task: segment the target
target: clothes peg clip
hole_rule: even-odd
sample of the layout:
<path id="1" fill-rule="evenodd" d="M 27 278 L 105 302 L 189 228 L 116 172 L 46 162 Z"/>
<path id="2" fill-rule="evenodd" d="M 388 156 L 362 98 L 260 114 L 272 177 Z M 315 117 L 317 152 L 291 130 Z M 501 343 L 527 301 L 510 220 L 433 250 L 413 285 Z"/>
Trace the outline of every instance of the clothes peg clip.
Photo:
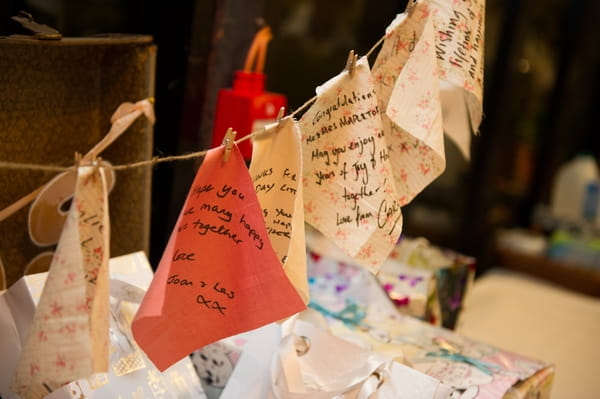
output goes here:
<path id="1" fill-rule="evenodd" d="M 279 110 L 277 116 L 276 120 L 277 122 L 277 128 L 279 128 L 281 124 L 281 121 L 285 113 L 285 107 L 281 106 Z"/>
<path id="2" fill-rule="evenodd" d="M 102 161 L 101 157 L 94 157 L 92 161 L 92 165 L 95 173 L 99 172 L 99 168 Z"/>
<path id="3" fill-rule="evenodd" d="M 81 153 L 77 152 L 75 152 L 74 155 L 74 161 L 75 169 L 78 169 L 80 166 L 82 160 L 82 156 Z"/>
<path id="4" fill-rule="evenodd" d="M 381 369 L 376 369 L 376 370 L 372 372 L 371 376 L 375 377 L 377 380 L 377 384 L 376 389 L 379 389 L 384 382 L 385 378 L 384 371 L 380 370 Z"/>
<path id="5" fill-rule="evenodd" d="M 409 13 L 413 10 L 417 3 L 417 0 L 409 0 L 407 3 L 406 8 L 406 12 Z"/>
<path id="6" fill-rule="evenodd" d="M 358 57 L 359 56 L 355 54 L 354 50 L 350 50 L 345 68 L 349 73 L 350 76 L 352 76 L 355 68 Z"/>
<path id="7" fill-rule="evenodd" d="M 310 350 L 311 344 L 310 340 L 308 337 L 304 336 L 298 336 L 295 343 L 297 356 L 300 357 L 306 354 Z"/>
<path id="8" fill-rule="evenodd" d="M 229 128 L 226 133 L 222 143 L 225 147 L 225 149 L 223 157 L 223 162 L 227 162 L 231 152 L 237 132 L 235 130 L 234 132 L 232 128 Z"/>

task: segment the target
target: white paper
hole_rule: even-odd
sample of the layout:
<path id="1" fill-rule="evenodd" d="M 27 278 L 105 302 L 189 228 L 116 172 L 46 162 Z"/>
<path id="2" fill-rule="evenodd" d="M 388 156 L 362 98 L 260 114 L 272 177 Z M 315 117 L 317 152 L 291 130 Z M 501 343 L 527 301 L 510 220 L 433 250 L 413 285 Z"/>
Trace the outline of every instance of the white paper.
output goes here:
<path id="1" fill-rule="evenodd" d="M 439 89 L 438 65 L 436 59 L 433 21 L 430 15 L 428 1 L 418 3 L 409 12 L 399 15 L 388 28 L 383 46 L 373 66 L 375 87 L 381 107 L 384 111 L 382 118 L 385 138 L 389 146 L 395 183 L 401 206 L 405 205 L 442 173 L 445 168 L 445 159 L 442 124 L 442 114 Z"/>
<path id="2" fill-rule="evenodd" d="M 259 202 L 262 208 L 269 239 L 283 266 L 286 274 L 298 292 L 304 303 L 308 303 L 309 299 L 306 271 L 306 258 L 304 225 L 303 190 L 301 182 L 302 176 L 302 158 L 300 138 L 300 132 L 296 123 L 292 118 L 284 118 L 280 123 L 266 126 L 265 132 L 254 138 L 252 160 L 249 169 Z"/>
<path id="3" fill-rule="evenodd" d="M 281 325 L 274 323 L 260 328 L 249 333 L 246 337 L 248 341 L 232 374 L 219 399 L 269 399 L 274 397 L 271 388 L 271 360 L 276 350 L 281 339 Z"/>
<path id="4" fill-rule="evenodd" d="M 446 133 L 458 146 L 465 157 L 469 160 L 471 133 L 477 133 L 482 117 L 484 49 L 485 13 L 485 0 L 460 1 L 430 0 L 431 10 L 435 27 L 435 50 L 440 72 L 440 78 L 443 83 L 441 96 L 444 113 L 444 129 Z"/>
<path id="5" fill-rule="evenodd" d="M 49 270 L 48 277 L 37 308 L 16 372 L 12 387 L 24 399 L 38 399 L 43 390 L 38 390 L 42 383 L 53 389 L 69 381 L 87 377 L 94 373 L 107 371 L 109 354 L 108 341 L 108 287 L 109 225 L 107 192 L 103 169 L 89 166 L 79 167 L 74 199 Z"/>
<path id="6" fill-rule="evenodd" d="M 303 116 L 299 122 L 302 134 L 304 167 L 303 178 L 306 221 L 318 229 L 358 263 L 375 272 L 388 255 L 399 237 L 402 226 L 401 204 L 394 184 L 389 149 L 381 123 L 381 109 L 376 97 L 371 73 L 364 57 L 357 62 L 352 74 L 346 70 L 317 89 L 318 99 Z"/>

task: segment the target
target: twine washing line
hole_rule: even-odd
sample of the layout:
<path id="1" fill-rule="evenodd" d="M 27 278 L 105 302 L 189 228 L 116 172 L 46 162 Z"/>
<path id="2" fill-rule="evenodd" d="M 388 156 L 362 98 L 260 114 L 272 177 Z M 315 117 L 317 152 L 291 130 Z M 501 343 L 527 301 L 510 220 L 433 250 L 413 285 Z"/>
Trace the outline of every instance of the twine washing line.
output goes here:
<path id="1" fill-rule="evenodd" d="M 161 163 L 171 162 L 194 159 L 203 157 L 208 153 L 208 149 L 184 154 L 161 157 L 155 156 L 151 159 L 130 163 L 118 165 L 113 165 L 111 168 L 116 171 L 131 169 L 145 166 L 154 165 Z M 49 172 L 62 172 L 75 169 L 74 165 L 70 166 L 66 166 L 43 164 L 24 163 L 0 161 L 0 168 L 6 169 L 44 171 Z M 286 117 L 293 117 L 311 105 L 318 97 L 315 95 Z M 252 132 L 234 141 L 237 144 L 250 139 L 265 131 L 261 129 Z M 377 41 L 365 55 L 366 59 L 384 42 L 385 34 Z"/>

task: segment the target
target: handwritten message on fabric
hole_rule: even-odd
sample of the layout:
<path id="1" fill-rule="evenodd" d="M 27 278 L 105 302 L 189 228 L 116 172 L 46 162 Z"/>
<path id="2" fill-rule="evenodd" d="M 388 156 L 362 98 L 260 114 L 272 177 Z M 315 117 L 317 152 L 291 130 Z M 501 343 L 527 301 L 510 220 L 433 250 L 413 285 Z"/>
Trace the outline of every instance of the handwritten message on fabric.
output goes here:
<path id="1" fill-rule="evenodd" d="M 252 158 L 249 170 L 254 183 L 254 188 L 263 212 L 269 238 L 274 249 L 284 267 L 284 271 L 306 304 L 309 298 L 306 265 L 306 256 L 303 201 L 303 192 L 301 183 L 302 173 L 302 158 L 300 138 L 300 132 L 297 125 L 292 118 L 285 118 L 278 124 L 267 125 L 264 133 L 257 136 L 254 140 Z"/>
<path id="2" fill-rule="evenodd" d="M 444 130 L 456 143 L 468 160 L 469 156 L 471 133 L 477 131 L 482 118 L 483 72 L 484 62 L 483 56 L 485 21 L 485 0 L 452 1 L 442 0 L 430 0 L 431 12 L 435 28 L 435 52 L 440 72 L 441 86 L 441 97 L 444 114 Z"/>
<path id="3" fill-rule="evenodd" d="M 195 178 L 150 287 L 132 323 L 132 332 L 138 344 L 161 371 L 195 350 L 223 338 L 256 328 L 281 319 L 303 310 L 305 306 L 284 272 L 281 263 L 272 247 L 253 184 L 239 149 L 234 145 L 228 161 L 223 161 L 224 148 L 220 147 L 209 151 Z"/>
<path id="4" fill-rule="evenodd" d="M 409 12 L 399 15 L 388 28 L 382 48 L 374 64 L 373 70 L 375 90 L 379 99 L 379 106 L 383 110 L 382 121 L 386 141 L 389 147 L 396 188 L 399 194 L 399 201 L 401 206 L 406 204 L 445 170 L 445 160 L 441 111 L 434 34 L 430 10 L 426 1 L 414 6 Z"/>
<path id="5" fill-rule="evenodd" d="M 37 399 L 44 390 L 37 389 L 42 383 L 53 389 L 76 379 L 86 378 L 95 373 L 107 371 L 109 359 L 108 334 L 109 317 L 108 282 L 109 230 L 108 205 L 106 183 L 103 168 L 79 167 L 73 201 L 66 220 L 33 321 L 31 328 L 18 365 L 12 389 L 26 399 Z"/>
<path id="6" fill-rule="evenodd" d="M 301 128 L 303 145 L 303 182 L 305 198 L 305 219 L 339 246 L 344 252 L 372 271 L 376 271 L 388 255 L 400 235 L 402 224 L 401 206 L 393 180 L 389 149 L 386 143 L 380 117 L 381 111 L 372 82 L 372 77 L 366 59 L 362 58 L 357 63 L 351 76 L 346 70 L 317 89 L 317 100 L 302 117 L 299 123 Z"/>

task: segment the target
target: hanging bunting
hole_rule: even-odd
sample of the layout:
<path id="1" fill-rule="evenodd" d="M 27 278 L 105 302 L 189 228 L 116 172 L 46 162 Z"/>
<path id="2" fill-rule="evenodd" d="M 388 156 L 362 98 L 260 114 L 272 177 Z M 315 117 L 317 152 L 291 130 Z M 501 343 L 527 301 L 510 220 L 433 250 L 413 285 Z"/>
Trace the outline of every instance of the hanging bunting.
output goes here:
<path id="1" fill-rule="evenodd" d="M 373 70 L 375 89 L 383 111 L 382 120 L 386 140 L 390 148 L 390 156 L 401 206 L 405 205 L 445 170 L 445 159 L 437 64 L 435 50 L 434 28 L 428 1 L 417 3 L 406 12 L 399 15 L 388 28 L 382 48 L 374 64 Z"/>
<path id="2" fill-rule="evenodd" d="M 444 0 L 431 0 L 431 13 L 435 27 L 435 51 L 439 69 L 442 105 L 444 120 L 444 131 L 457 145 L 465 157 L 469 160 L 471 134 L 477 132 L 482 118 L 484 48 L 485 10 L 485 0 L 456 1 Z"/>
<path id="3" fill-rule="evenodd" d="M 13 381 L 12 389 L 24 399 L 39 399 L 49 392 L 40 386 L 54 389 L 73 380 L 90 377 L 94 373 L 107 372 L 109 359 L 108 335 L 109 317 L 108 283 L 109 227 L 107 190 L 103 168 L 82 165 L 78 170 L 74 197 L 49 272 Z"/>
<path id="4" fill-rule="evenodd" d="M 304 309 L 304 304 L 285 274 L 278 258 L 271 245 L 251 179 L 239 149 L 234 145 L 227 161 L 224 161 L 225 148 L 221 147 L 209 151 L 195 178 L 150 287 L 132 323 L 132 332 L 138 344 L 161 371 L 195 350 L 223 338 L 256 328 L 291 315 Z"/>
<path id="5" fill-rule="evenodd" d="M 266 126 L 265 131 L 255 137 L 253 144 L 252 160 L 249 170 L 253 180 L 255 191 L 262 209 L 269 238 L 274 249 L 284 268 L 286 274 L 298 292 L 304 303 L 308 303 L 309 296 L 308 292 L 307 271 L 304 223 L 303 192 L 301 183 L 302 173 L 302 162 L 300 134 L 297 124 L 292 118 L 286 118 L 277 123 Z"/>
<path id="6" fill-rule="evenodd" d="M 372 76 L 366 59 L 362 57 L 351 71 L 344 71 L 317 89 L 317 100 L 302 117 L 299 123 L 303 138 L 303 181 L 305 192 L 305 214 L 306 220 L 339 246 L 347 254 L 372 271 L 376 271 L 394 246 L 401 232 L 402 220 L 398 195 L 394 186 L 389 150 L 386 144 L 380 116 L 381 112 L 372 82 Z"/>

